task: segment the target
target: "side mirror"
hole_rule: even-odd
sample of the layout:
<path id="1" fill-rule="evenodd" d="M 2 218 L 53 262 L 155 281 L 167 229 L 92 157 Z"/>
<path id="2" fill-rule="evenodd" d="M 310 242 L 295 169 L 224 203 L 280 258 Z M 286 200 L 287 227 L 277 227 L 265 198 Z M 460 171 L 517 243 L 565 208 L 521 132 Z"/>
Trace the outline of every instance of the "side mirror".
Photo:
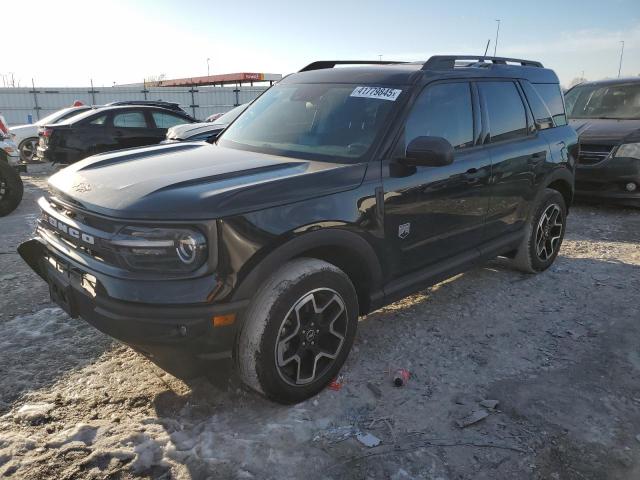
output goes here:
<path id="1" fill-rule="evenodd" d="M 425 136 L 421 136 L 413 139 L 407 147 L 405 157 L 401 161 L 403 164 L 411 166 L 430 166 L 432 167 L 445 166 L 453 163 L 454 154 L 454 150 L 451 144 L 445 139 L 441 137 Z"/>

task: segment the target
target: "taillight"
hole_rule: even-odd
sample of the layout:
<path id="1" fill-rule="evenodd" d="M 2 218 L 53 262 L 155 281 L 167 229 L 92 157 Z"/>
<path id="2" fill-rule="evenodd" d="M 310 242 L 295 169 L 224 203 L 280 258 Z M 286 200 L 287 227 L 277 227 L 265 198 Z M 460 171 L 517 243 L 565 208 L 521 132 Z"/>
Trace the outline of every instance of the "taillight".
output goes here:
<path id="1" fill-rule="evenodd" d="M 41 128 L 39 134 L 45 137 L 50 137 L 53 131 L 53 129 L 49 128 L 43 128 L 42 130 Z"/>

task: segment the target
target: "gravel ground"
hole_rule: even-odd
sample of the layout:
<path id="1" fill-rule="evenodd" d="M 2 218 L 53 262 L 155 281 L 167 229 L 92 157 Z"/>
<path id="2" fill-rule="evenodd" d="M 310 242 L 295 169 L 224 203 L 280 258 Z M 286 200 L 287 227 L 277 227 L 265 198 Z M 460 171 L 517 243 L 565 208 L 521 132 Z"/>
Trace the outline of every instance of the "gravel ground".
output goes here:
<path id="1" fill-rule="evenodd" d="M 29 235 L 36 215 L 35 201 L 46 181 L 45 175 L 25 176 L 25 201 L 15 213 L 0 222 L 0 476 L 34 479 L 109 478 L 213 478 L 488 479 L 640 479 L 640 211 L 620 208 L 575 205 L 569 218 L 568 232 L 558 261 L 548 272 L 535 276 L 522 275 L 499 260 L 448 280 L 361 319 L 354 349 L 343 370 L 344 384 L 340 391 L 326 390 L 312 400 L 290 407 L 273 404 L 242 388 L 234 377 L 212 381 L 201 379 L 187 384 L 168 375 L 137 354 L 77 320 L 73 320 L 49 302 L 46 286 L 14 253 L 18 243 Z M 401 367 L 412 371 L 406 387 L 393 388 L 389 372 Z M 368 433 L 381 441 L 378 446 L 365 446 Z"/>

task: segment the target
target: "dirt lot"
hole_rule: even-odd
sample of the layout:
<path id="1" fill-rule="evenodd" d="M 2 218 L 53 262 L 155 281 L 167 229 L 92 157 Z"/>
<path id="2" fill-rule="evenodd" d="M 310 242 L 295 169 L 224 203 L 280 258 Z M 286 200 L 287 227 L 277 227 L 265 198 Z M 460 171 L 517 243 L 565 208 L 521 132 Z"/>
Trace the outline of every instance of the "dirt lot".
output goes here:
<path id="1" fill-rule="evenodd" d="M 187 385 L 78 320 L 72 320 L 50 303 L 44 283 L 24 265 L 15 252 L 16 245 L 30 234 L 36 215 L 35 201 L 46 181 L 45 175 L 26 176 L 26 197 L 18 211 L 0 222 L 0 475 L 18 478 L 204 478 L 277 479 L 288 478 L 411 479 L 640 479 L 640 211 L 577 205 L 569 216 L 568 234 L 557 263 L 546 273 L 534 277 L 517 273 L 500 260 L 447 281 L 361 319 L 354 350 L 343 370 L 345 383 L 341 391 L 326 390 L 314 399 L 293 407 L 277 406 L 243 389 L 233 377 L 213 383 L 202 379 Z M 413 375 L 406 387 L 393 388 L 388 372 L 400 366 L 409 369 Z M 382 442 L 369 448 L 356 438 L 369 432 Z M 471 414 L 482 420 L 463 428 L 457 425 Z M 495 409 L 480 405 L 483 400 L 499 401 Z"/>

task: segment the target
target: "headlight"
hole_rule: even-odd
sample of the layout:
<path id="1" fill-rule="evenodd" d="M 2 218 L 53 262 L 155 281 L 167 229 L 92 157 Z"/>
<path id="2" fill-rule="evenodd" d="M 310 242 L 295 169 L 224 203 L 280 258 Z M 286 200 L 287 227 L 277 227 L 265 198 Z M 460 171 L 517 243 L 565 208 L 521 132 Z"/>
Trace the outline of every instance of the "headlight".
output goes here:
<path id="1" fill-rule="evenodd" d="M 618 158 L 619 157 L 629 157 L 633 158 L 640 159 L 640 143 L 628 143 L 620 145 L 615 153 L 614 157 Z"/>
<path id="2" fill-rule="evenodd" d="M 131 227 L 121 229 L 111 242 L 126 266 L 134 270 L 139 270 L 178 273 L 184 273 L 196 270 L 203 265 L 207 258 L 207 244 L 205 236 L 197 230 L 188 228 Z"/>

